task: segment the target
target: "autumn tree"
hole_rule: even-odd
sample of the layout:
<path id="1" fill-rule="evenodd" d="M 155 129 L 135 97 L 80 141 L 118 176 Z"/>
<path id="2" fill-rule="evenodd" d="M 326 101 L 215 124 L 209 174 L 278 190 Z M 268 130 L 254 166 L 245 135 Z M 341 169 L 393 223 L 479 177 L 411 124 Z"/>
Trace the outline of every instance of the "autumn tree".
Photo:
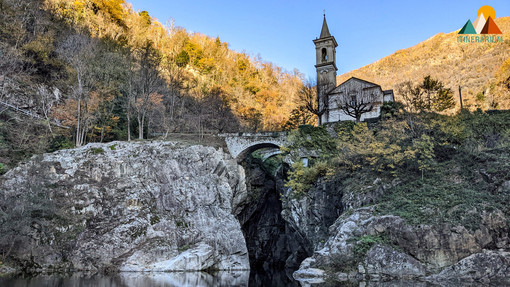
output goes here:
<path id="1" fill-rule="evenodd" d="M 150 94 L 148 99 L 148 103 L 146 106 L 146 117 L 147 127 L 146 132 L 149 137 L 150 135 L 150 131 L 153 126 L 160 126 L 163 121 L 162 119 L 165 115 L 164 116 L 165 111 L 165 107 L 163 103 L 163 95 L 155 92 Z"/>
<path id="2" fill-rule="evenodd" d="M 77 147 L 83 145 L 90 122 L 89 108 L 85 112 L 81 109 L 88 106 L 89 94 L 92 90 L 97 79 L 93 75 L 93 67 L 90 63 L 97 52 L 97 42 L 91 38 L 83 35 L 75 34 L 77 35 L 71 35 L 66 38 L 58 49 L 59 56 L 74 68 L 75 76 L 74 83 L 72 87 L 72 94 L 71 98 L 75 100 L 75 117 L 66 117 L 69 119 L 74 118 L 73 126 L 75 126 L 75 143 Z M 66 104 L 70 104 L 69 100 Z M 64 111 L 69 113 L 69 110 Z"/>
<path id="3" fill-rule="evenodd" d="M 161 60 L 161 55 L 153 46 L 152 42 L 146 41 L 145 45 L 135 51 L 135 64 L 133 68 L 135 69 L 133 76 L 131 80 L 134 81 L 130 84 L 132 87 L 132 100 L 130 102 L 136 113 L 138 125 L 138 139 L 144 139 L 144 128 L 146 123 L 146 119 L 148 114 L 154 106 L 153 103 L 153 95 L 164 85 L 158 71 Z"/>

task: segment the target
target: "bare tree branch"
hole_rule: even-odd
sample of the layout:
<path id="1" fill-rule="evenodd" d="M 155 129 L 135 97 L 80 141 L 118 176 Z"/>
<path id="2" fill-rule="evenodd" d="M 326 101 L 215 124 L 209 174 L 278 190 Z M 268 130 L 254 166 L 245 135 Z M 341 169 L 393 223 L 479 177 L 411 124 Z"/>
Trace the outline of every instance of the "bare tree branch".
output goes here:
<path id="1" fill-rule="evenodd" d="M 377 100 L 376 93 L 377 86 L 373 88 L 367 88 L 360 91 L 349 91 L 345 90 L 341 92 L 340 96 L 337 101 L 338 108 L 342 110 L 346 114 L 356 119 L 356 122 L 360 122 L 362 115 L 370 112 L 374 109 L 374 105 Z"/>
<path id="2" fill-rule="evenodd" d="M 328 97 L 324 96 L 320 98 L 317 95 L 317 88 L 313 80 L 308 80 L 303 83 L 303 85 L 299 91 L 299 98 L 302 105 L 310 112 L 318 117 L 318 121 L 320 126 L 322 124 L 321 117 L 326 112 L 328 104 Z"/>

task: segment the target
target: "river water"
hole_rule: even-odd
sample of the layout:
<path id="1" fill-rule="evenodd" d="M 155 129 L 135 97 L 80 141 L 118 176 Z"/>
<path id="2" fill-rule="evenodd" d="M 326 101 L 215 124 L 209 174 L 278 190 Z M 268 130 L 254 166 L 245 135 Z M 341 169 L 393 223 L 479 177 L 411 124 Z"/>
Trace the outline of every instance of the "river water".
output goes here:
<path id="1" fill-rule="evenodd" d="M 0 277 L 0 287 L 114 287 L 143 287 L 147 286 L 154 287 L 179 287 L 183 286 L 190 287 L 201 286 L 199 287 L 238 286 L 248 287 L 255 286 L 269 286 L 286 287 L 290 286 L 303 287 L 329 287 L 333 286 L 358 287 L 443 287 L 506 286 L 508 285 L 480 285 L 480 283 L 474 283 L 440 284 L 438 285 L 420 281 L 363 282 L 327 282 L 311 284 L 303 282 L 303 284 L 289 277 L 290 273 L 283 271 L 276 271 L 271 274 L 259 272 L 239 271 L 222 271 L 214 274 L 210 274 L 203 272 L 153 272 L 149 273 L 129 272 L 124 272 L 114 275 L 109 276 L 105 275 L 89 275 L 82 273 L 76 273 L 64 275 L 39 275 L 31 277 L 12 277 L 10 278 Z"/>
<path id="2" fill-rule="evenodd" d="M 139 286 L 167 287 L 180 286 L 204 286 L 202 287 L 216 286 L 302 286 L 291 277 L 291 272 L 276 272 L 269 274 L 260 272 L 240 271 L 221 271 L 214 274 L 210 274 L 203 272 L 154 272 L 150 273 L 128 272 L 122 272 L 116 275 L 109 276 L 103 275 L 93 275 L 81 273 L 77 273 L 61 275 L 39 275 L 31 277 L 18 277 L 4 278 L 0 277 L 0 287 L 51 287 L 55 286 L 70 287 L 116 287 Z"/>

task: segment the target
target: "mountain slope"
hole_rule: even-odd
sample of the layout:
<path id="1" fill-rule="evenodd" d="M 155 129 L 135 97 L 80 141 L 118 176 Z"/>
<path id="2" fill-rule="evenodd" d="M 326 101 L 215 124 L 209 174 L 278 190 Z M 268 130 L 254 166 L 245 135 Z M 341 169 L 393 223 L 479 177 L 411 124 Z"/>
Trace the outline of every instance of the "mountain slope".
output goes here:
<path id="1" fill-rule="evenodd" d="M 461 85 L 465 107 L 488 109 L 493 101 L 502 109 L 510 109 L 510 89 L 508 89 L 510 73 L 510 17 L 502 17 L 495 20 L 503 34 L 503 43 L 457 43 L 458 30 L 447 34 L 440 33 L 412 47 L 398 51 L 374 63 L 336 77 L 339 84 L 353 76 L 380 84 L 383 89 L 394 89 L 397 101 L 401 98 L 397 89 L 402 82 L 407 81 L 418 83 L 427 75 L 437 78 L 454 91 L 457 103 L 456 110 L 460 107 L 458 96 L 458 86 Z"/>

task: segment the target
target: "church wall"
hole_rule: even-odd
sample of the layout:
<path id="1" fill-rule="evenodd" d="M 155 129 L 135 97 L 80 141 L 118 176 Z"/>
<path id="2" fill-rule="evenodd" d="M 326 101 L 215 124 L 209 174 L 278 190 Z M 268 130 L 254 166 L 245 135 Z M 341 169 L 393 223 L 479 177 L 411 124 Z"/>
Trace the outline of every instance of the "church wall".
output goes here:
<path id="1" fill-rule="evenodd" d="M 329 115 L 328 119 L 323 118 L 323 123 L 328 123 L 342 121 L 355 121 L 355 118 L 348 115 L 343 112 L 342 110 L 338 109 L 332 109 L 329 111 Z M 371 112 L 363 114 L 361 117 L 361 121 L 363 121 L 367 119 L 376 118 L 380 116 L 380 112 L 381 106 L 379 105 L 380 106 L 375 106 L 373 110 Z"/>
<path id="2" fill-rule="evenodd" d="M 374 94 L 376 99 L 373 110 L 370 112 L 362 114 L 361 119 L 362 121 L 366 119 L 376 118 L 380 116 L 380 111 L 384 98 L 383 93 L 379 86 L 356 79 L 350 79 L 333 90 L 329 97 L 329 109 L 323 119 L 323 123 L 327 123 L 348 120 L 354 122 L 355 118 L 348 115 L 345 112 L 338 108 L 340 101 L 344 94 L 348 95 L 353 92 L 359 95 L 364 91 L 365 93 Z"/>

